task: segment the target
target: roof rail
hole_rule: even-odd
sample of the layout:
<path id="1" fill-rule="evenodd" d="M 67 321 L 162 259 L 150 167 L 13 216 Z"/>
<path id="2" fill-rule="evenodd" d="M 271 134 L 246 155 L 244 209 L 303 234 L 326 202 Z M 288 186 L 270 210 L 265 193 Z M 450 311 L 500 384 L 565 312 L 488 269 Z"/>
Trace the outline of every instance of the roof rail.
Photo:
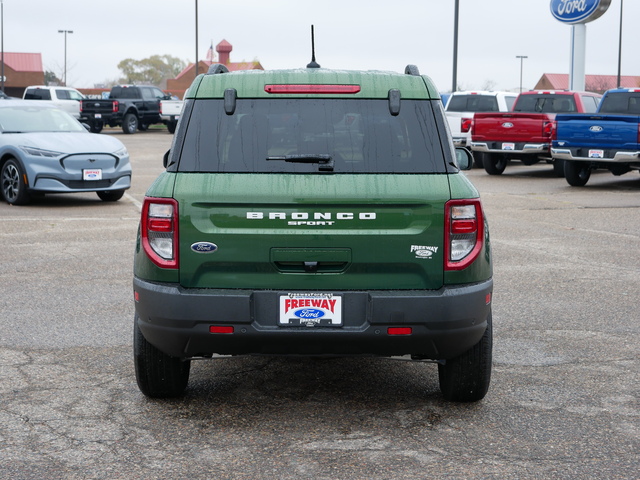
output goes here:
<path id="1" fill-rule="evenodd" d="M 408 66 L 404 69 L 404 73 L 408 75 L 414 75 L 417 77 L 421 76 L 420 75 L 420 72 L 416 66 L 414 65 L 406 65 Z"/>
<path id="2" fill-rule="evenodd" d="M 410 75 L 416 76 L 420 76 L 419 70 L 417 66 L 415 65 L 410 64 L 406 66 L 405 71 L 404 73 Z"/>
<path id="3" fill-rule="evenodd" d="M 207 75 L 216 74 L 229 73 L 229 71 L 227 67 L 223 64 L 212 64 L 211 66 L 210 64 L 208 71 L 207 70 Z"/>

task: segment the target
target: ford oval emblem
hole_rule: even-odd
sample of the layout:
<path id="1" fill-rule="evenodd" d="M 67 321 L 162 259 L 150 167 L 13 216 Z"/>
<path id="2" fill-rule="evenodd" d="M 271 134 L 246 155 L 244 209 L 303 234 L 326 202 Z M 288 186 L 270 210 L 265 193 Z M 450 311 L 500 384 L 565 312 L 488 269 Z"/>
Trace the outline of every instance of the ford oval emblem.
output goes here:
<path id="1" fill-rule="evenodd" d="M 599 126 L 592 126 L 588 129 L 592 132 L 601 132 L 603 131 L 603 127 Z"/>
<path id="2" fill-rule="evenodd" d="M 297 310 L 293 312 L 295 316 L 301 319 L 317 319 L 323 317 L 326 313 L 321 310 L 313 308 L 303 308 Z"/>
<path id="3" fill-rule="evenodd" d="M 215 252 L 218 248 L 215 244 L 208 242 L 196 242 L 191 245 L 191 250 L 197 253 L 211 253 Z"/>
<path id="4" fill-rule="evenodd" d="M 509 122 L 506 122 L 502 124 L 502 127 L 507 128 L 512 128 L 513 126 L 513 124 Z"/>
<path id="5" fill-rule="evenodd" d="M 566 24 L 573 24 L 586 23 L 595 20 L 604 14 L 610 6 L 611 0 L 551 0 L 550 8 L 553 16 L 559 21 Z"/>

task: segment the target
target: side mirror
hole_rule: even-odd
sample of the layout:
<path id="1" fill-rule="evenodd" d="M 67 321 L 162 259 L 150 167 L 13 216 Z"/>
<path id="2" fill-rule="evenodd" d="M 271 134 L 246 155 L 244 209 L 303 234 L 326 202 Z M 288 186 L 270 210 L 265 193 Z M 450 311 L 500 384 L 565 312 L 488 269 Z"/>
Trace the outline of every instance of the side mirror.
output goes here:
<path id="1" fill-rule="evenodd" d="M 457 165 L 460 170 L 470 170 L 473 165 L 473 157 L 471 152 L 466 148 L 460 147 L 455 148 L 456 154 L 456 161 Z"/>
<path id="2" fill-rule="evenodd" d="M 169 158 L 171 150 L 170 149 L 166 151 L 163 157 L 163 167 L 166 169 L 169 163 Z"/>

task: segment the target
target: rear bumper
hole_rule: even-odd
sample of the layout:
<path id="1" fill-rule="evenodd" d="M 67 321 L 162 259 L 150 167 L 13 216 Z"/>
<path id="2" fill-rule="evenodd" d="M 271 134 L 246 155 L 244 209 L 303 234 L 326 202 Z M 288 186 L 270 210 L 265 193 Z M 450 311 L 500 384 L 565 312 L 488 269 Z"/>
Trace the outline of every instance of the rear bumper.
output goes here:
<path id="1" fill-rule="evenodd" d="M 552 152 L 553 158 L 564 160 L 597 163 L 618 163 L 623 164 L 640 162 L 640 151 L 611 151 L 604 150 L 604 157 L 586 157 L 578 154 L 578 149 L 573 150 L 565 148 L 552 148 Z"/>
<path id="2" fill-rule="evenodd" d="M 503 142 L 475 142 L 470 142 L 471 150 L 475 151 L 489 153 L 511 154 L 524 155 L 535 155 L 548 154 L 549 150 L 549 144 L 545 143 L 515 143 L 513 149 L 503 149 Z M 505 143 L 511 143 L 509 142 L 504 142 Z"/>
<path id="3" fill-rule="evenodd" d="M 262 354 L 267 355 L 369 355 L 392 356 L 409 354 L 436 360 L 452 358 L 469 349 L 480 340 L 486 328 L 491 306 L 487 301 L 493 289 L 493 279 L 470 285 L 446 287 L 436 291 L 355 291 L 331 292 L 343 296 L 343 327 L 282 327 L 277 325 L 279 302 L 279 296 L 290 292 L 257 290 L 185 289 L 177 285 L 148 282 L 135 277 L 133 287 L 137 300 L 135 305 L 139 326 L 146 339 L 160 350 L 174 357 L 187 358 L 217 354 L 226 355 Z M 411 335 L 388 335 L 389 327 L 412 327 Z M 233 333 L 210 334 L 210 326 L 233 326 Z"/>

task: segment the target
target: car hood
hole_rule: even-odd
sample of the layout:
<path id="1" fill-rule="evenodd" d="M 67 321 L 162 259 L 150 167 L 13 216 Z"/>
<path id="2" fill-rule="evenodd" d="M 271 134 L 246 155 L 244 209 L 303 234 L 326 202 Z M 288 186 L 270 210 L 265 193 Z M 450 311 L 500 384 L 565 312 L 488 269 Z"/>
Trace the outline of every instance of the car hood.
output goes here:
<path id="1" fill-rule="evenodd" d="M 10 143 L 16 146 L 28 146 L 46 150 L 61 152 L 66 154 L 89 153 L 87 152 L 96 153 L 100 152 L 113 153 L 124 148 L 124 144 L 116 138 L 105 135 L 80 132 L 35 132 L 31 133 L 11 134 L 3 134 L 0 139 L 4 139 L 6 143 Z M 13 137 L 11 142 L 7 142 L 8 137 Z"/>

